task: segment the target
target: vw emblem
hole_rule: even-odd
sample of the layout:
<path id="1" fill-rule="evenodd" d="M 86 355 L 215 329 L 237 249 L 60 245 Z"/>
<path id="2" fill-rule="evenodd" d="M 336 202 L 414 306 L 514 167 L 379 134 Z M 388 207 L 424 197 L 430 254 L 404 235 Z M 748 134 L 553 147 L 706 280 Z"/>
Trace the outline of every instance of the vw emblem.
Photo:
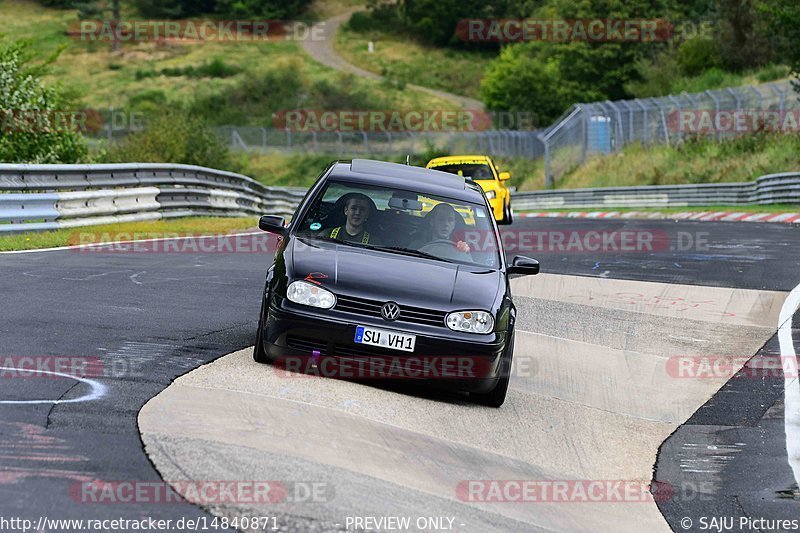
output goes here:
<path id="1" fill-rule="evenodd" d="M 384 319 L 388 321 L 392 321 L 396 320 L 399 316 L 400 312 L 400 307 L 394 302 L 388 302 L 382 305 L 381 311 L 381 315 Z"/>

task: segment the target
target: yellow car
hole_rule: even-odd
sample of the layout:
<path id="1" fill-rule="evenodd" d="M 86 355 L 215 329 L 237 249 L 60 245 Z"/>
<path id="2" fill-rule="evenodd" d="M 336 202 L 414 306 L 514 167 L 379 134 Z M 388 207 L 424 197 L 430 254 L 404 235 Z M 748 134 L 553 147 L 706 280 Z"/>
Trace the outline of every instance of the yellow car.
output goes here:
<path id="1" fill-rule="evenodd" d="M 512 176 L 507 172 L 499 172 L 490 157 L 474 155 L 462 155 L 436 158 L 428 162 L 426 168 L 460 175 L 474 180 L 483 190 L 491 206 L 495 218 L 499 224 L 511 224 L 513 220 L 513 214 L 511 208 L 511 195 L 506 183 Z"/>

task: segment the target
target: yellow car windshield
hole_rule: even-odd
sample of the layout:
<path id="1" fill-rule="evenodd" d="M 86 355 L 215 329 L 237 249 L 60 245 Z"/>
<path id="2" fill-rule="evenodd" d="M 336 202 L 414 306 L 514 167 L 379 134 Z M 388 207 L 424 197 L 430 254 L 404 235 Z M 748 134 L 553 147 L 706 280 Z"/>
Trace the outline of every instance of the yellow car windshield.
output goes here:
<path id="1" fill-rule="evenodd" d="M 494 176 L 490 166 L 485 163 L 459 163 L 457 164 L 449 164 L 432 167 L 434 170 L 456 174 L 475 180 L 489 180 L 494 179 Z"/>

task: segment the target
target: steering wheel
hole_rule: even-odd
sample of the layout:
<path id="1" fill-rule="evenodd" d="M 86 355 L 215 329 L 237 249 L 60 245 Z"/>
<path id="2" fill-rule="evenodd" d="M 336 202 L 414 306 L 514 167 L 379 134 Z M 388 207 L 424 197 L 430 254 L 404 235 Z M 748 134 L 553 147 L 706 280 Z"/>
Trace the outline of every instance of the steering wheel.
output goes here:
<path id="1" fill-rule="evenodd" d="M 459 250 L 453 242 L 447 239 L 436 239 L 420 247 L 419 251 L 427 253 L 446 259 L 457 259 L 455 260 L 471 259 L 471 255 L 467 252 Z"/>

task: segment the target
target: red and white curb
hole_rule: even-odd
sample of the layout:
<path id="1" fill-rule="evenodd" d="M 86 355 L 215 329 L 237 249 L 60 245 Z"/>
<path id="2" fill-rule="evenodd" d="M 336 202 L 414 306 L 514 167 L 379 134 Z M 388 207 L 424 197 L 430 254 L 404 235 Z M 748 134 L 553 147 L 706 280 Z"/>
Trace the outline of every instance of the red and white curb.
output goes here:
<path id="1" fill-rule="evenodd" d="M 571 211 L 569 212 L 539 212 L 515 213 L 515 217 L 532 218 L 604 218 L 643 219 L 662 219 L 708 221 L 770 222 L 775 223 L 800 223 L 800 213 L 758 213 L 736 212 L 687 212 L 675 213 L 647 212 L 628 212 L 604 211 L 582 212 Z"/>

